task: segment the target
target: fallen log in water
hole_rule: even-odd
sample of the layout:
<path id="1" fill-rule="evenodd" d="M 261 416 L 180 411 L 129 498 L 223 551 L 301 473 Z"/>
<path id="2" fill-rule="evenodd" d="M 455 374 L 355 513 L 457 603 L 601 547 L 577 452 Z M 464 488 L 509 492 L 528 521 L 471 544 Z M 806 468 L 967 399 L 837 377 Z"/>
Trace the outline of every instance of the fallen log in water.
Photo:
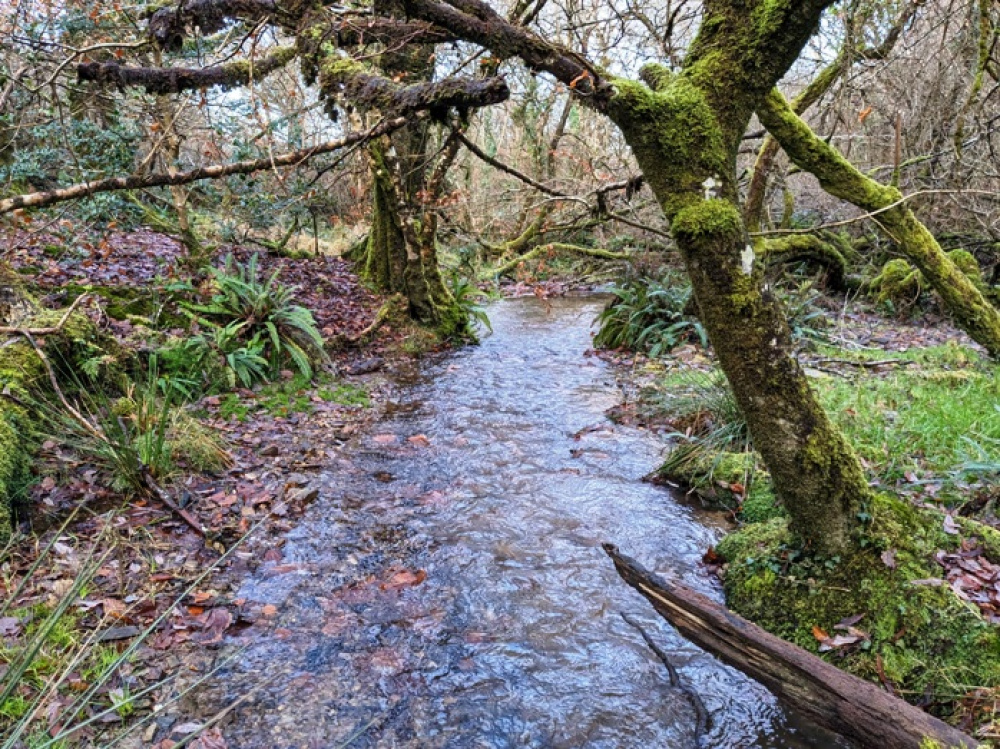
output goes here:
<path id="1" fill-rule="evenodd" d="M 764 685 L 790 708 L 819 725 L 852 740 L 866 749 L 918 749 L 936 744 L 942 747 L 972 748 L 979 745 L 974 739 L 873 684 L 845 672 L 804 650 L 769 633 L 701 594 L 678 583 L 669 582 L 650 572 L 609 543 L 603 547 L 613 561 L 620 576 L 651 602 L 656 611 L 673 625 L 683 636 Z"/>

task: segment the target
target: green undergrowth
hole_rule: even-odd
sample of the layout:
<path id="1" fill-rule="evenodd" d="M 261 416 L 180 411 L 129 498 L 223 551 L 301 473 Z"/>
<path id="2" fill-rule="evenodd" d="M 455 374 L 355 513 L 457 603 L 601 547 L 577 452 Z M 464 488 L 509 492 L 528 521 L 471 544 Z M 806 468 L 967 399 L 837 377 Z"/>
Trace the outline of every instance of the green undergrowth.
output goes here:
<path id="1" fill-rule="evenodd" d="M 48 373 L 38 353 L 25 337 L 13 337 L 0 350 L 0 492 L 0 546 L 8 539 L 13 514 L 23 502 L 33 478 L 31 470 L 34 450 L 40 442 L 40 426 L 36 403 L 40 395 L 49 391 Z M 118 346 L 106 336 L 100 333 L 89 319 L 79 314 L 72 314 L 63 324 L 59 331 L 36 339 L 56 375 L 78 368 L 90 370 L 95 378 L 106 376 L 111 365 L 121 362 L 124 356 Z M 64 315 L 64 310 L 39 309 L 21 323 L 28 328 L 58 327 Z"/>
<path id="2" fill-rule="evenodd" d="M 800 549 L 782 517 L 748 525 L 724 538 L 717 550 L 726 562 L 724 584 L 729 608 L 779 636 L 815 653 L 826 635 L 835 636 L 851 625 L 862 638 L 822 655 L 842 669 L 869 680 L 890 682 L 900 695 L 920 703 L 946 719 L 957 717 L 960 700 L 974 689 L 1000 686 L 1000 629 L 987 623 L 973 605 L 960 599 L 946 584 L 938 584 L 943 571 L 931 560 L 937 550 L 957 550 L 961 538 L 944 532 L 941 513 L 917 509 L 905 501 L 882 494 L 866 510 L 867 521 L 854 549 L 833 557 L 821 557 Z M 964 526 L 990 535 L 992 529 L 968 523 Z"/>
<path id="3" fill-rule="evenodd" d="M 815 386 L 823 404 L 844 432 L 873 475 L 885 484 L 907 481 L 937 482 L 942 487 L 938 498 L 948 502 L 961 501 L 962 482 L 965 478 L 963 467 L 979 455 L 992 456 L 1000 462 L 1000 368 L 982 361 L 970 350 L 947 346 L 897 357 L 902 361 L 913 361 L 916 366 L 895 368 L 885 375 L 853 378 L 826 377 L 816 380 Z"/>
<path id="4" fill-rule="evenodd" d="M 149 327 L 166 329 L 186 327 L 188 319 L 179 313 L 177 303 L 184 296 L 170 288 L 165 284 L 152 284 L 148 287 L 108 286 L 85 284 L 69 284 L 63 288 L 66 294 L 66 302 L 71 303 L 84 294 L 98 298 L 105 313 L 112 319 L 120 321 L 126 320 Z"/>
<path id="5" fill-rule="evenodd" d="M 813 652 L 843 636 L 823 657 L 864 679 L 890 684 L 899 694 L 954 722 L 971 719 L 978 724 L 995 720 L 990 711 L 969 708 L 972 693 L 995 695 L 1000 688 L 1000 631 L 942 581 L 944 569 L 933 559 L 937 551 L 955 552 L 962 542 L 980 544 L 989 559 L 1000 561 L 1000 531 L 969 518 L 954 515 L 960 533 L 947 533 L 942 512 L 924 507 L 935 503 L 946 509 L 973 506 L 977 497 L 994 496 L 1000 477 L 1000 369 L 971 350 L 952 344 L 894 353 L 872 351 L 850 352 L 821 344 L 811 353 L 842 374 L 815 376 L 811 381 L 822 403 L 861 457 L 870 478 L 881 491 L 862 511 L 856 545 L 839 556 L 822 557 L 801 546 L 788 530 L 788 523 L 724 380 L 716 372 L 682 368 L 666 372 L 642 397 L 645 420 L 665 423 L 673 432 L 674 446 L 657 475 L 693 492 L 707 504 L 732 511 L 742 526 L 719 543 L 718 552 L 724 560 L 727 606 L 771 632 Z"/>
<path id="6" fill-rule="evenodd" d="M 228 393 L 219 400 L 219 415 L 227 419 L 235 419 L 242 422 L 247 420 L 252 414 L 261 413 L 277 417 L 285 417 L 297 413 L 310 414 L 316 409 L 316 400 L 351 407 L 369 408 L 371 404 L 370 395 L 363 386 L 338 381 L 328 374 L 322 372 L 313 379 L 298 375 L 290 379 L 267 384 L 254 393 Z"/>
<path id="7" fill-rule="evenodd" d="M 966 502 L 992 481 L 1000 482 L 1000 370 L 971 349 L 951 344 L 888 354 L 883 351 L 850 352 L 820 345 L 818 355 L 859 363 L 895 361 L 876 370 L 848 367 L 846 375 L 813 377 L 812 383 L 822 404 L 860 456 L 871 479 L 884 488 L 917 495 L 953 508 Z M 782 514 L 760 460 L 751 448 L 744 422 L 723 378 L 717 373 L 681 368 L 663 375 L 655 385 L 642 394 L 646 419 L 667 423 L 675 443 L 655 477 L 687 488 L 709 505 L 737 512 L 739 520 L 755 522 Z"/>

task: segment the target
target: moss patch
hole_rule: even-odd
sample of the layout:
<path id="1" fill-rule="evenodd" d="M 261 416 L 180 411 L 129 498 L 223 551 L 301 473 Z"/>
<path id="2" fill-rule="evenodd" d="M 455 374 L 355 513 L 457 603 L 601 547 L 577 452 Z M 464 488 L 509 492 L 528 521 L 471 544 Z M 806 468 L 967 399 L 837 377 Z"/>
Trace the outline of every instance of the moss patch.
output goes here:
<path id="1" fill-rule="evenodd" d="M 0 546 L 9 538 L 12 506 L 24 497 L 24 491 L 30 479 L 31 456 L 36 444 L 35 423 L 30 406 L 38 392 L 48 387 L 46 371 L 33 347 L 18 335 L 0 349 L 0 398 Z M 61 332 L 44 337 L 45 350 L 54 368 L 76 371 L 85 367 L 83 362 L 96 361 L 110 353 L 98 346 L 98 332 L 92 322 L 84 315 L 74 314 L 66 322 Z M 40 310 L 20 323 L 27 328 L 51 327 L 59 324 L 64 310 Z"/>
<path id="2" fill-rule="evenodd" d="M 728 607 L 770 631 L 815 653 L 822 634 L 836 635 L 838 623 L 861 616 L 853 626 L 867 634 L 866 640 L 821 655 L 842 668 L 868 680 L 879 680 L 880 674 L 895 685 L 899 693 L 916 701 L 929 695 L 932 709 L 946 718 L 953 715 L 958 700 L 973 688 L 1000 684 L 1000 629 L 987 623 L 973 606 L 957 597 L 948 586 L 925 582 L 941 577 L 941 569 L 931 560 L 937 549 L 954 550 L 959 537 L 943 533 L 941 514 L 919 510 L 895 498 L 878 495 L 867 509 L 870 519 L 855 545 L 838 557 L 819 557 L 797 547 L 783 518 L 750 525 L 724 539 L 717 550 L 727 563 L 725 581 Z"/>

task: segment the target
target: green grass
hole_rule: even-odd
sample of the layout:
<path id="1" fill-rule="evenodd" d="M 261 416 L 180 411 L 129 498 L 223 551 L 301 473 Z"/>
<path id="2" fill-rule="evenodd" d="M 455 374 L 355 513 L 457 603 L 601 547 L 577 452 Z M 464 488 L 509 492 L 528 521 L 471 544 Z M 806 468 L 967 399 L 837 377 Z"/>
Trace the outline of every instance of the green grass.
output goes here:
<path id="1" fill-rule="evenodd" d="M 318 392 L 319 397 L 326 402 L 331 402 L 347 406 L 360 406 L 366 408 L 370 407 L 371 403 L 368 391 L 362 387 L 351 384 L 342 384 L 332 388 L 321 388 Z"/>
<path id="2" fill-rule="evenodd" d="M 997 449 L 1000 437 L 1000 368 L 986 369 L 901 371 L 882 377 L 864 377 L 856 379 L 823 378 L 814 382 L 823 404 L 872 471 L 885 481 L 899 480 L 911 472 L 921 478 L 947 479 L 960 466 L 981 450 L 987 457 Z"/>
<path id="3" fill-rule="evenodd" d="M 870 477 L 891 490 L 898 482 L 913 485 L 917 482 L 938 485 L 937 498 L 949 504 L 967 499 L 964 482 L 997 478 L 1000 464 L 1000 368 L 982 359 L 975 351 L 952 344 L 891 353 L 879 350 L 848 351 L 820 345 L 818 355 L 843 361 L 866 362 L 894 360 L 910 364 L 873 369 L 846 367 L 846 376 L 820 376 L 810 380 L 822 404 L 856 450 Z M 744 449 L 745 426 L 720 374 L 681 368 L 662 374 L 655 386 L 643 392 L 641 409 L 648 418 L 664 421 L 679 434 L 677 445 L 659 472 L 696 488 L 704 484 L 714 487 L 717 458 Z"/>
<path id="4" fill-rule="evenodd" d="M 353 384 L 331 382 L 329 376 L 318 376 L 317 381 L 321 386 L 314 390 L 314 382 L 300 374 L 288 380 L 272 383 L 261 388 L 253 399 L 244 398 L 235 393 L 229 393 L 220 400 L 219 413 L 223 418 L 244 422 L 253 412 L 263 412 L 275 417 L 286 417 L 295 413 L 311 413 L 315 408 L 313 393 L 325 402 L 349 406 L 371 407 L 369 392 L 364 388 Z"/>
<path id="5" fill-rule="evenodd" d="M 243 401 L 240 396 L 235 393 L 228 393 L 220 400 L 219 411 L 220 416 L 226 419 L 235 419 L 240 422 L 245 422 L 250 412 L 254 410 L 252 405 Z"/>

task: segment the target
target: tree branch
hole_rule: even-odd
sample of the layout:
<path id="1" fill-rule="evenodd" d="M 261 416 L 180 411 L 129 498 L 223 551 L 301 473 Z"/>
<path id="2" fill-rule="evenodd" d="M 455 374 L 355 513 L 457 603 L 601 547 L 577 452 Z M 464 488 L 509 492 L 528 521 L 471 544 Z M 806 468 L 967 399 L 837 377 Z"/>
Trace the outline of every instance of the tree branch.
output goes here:
<path id="1" fill-rule="evenodd" d="M 98 193 L 105 192 L 184 184 L 205 179 L 215 179 L 236 174 L 246 174 L 266 169 L 296 165 L 318 155 L 361 143 L 396 130 L 409 122 L 407 118 L 398 117 L 381 123 L 368 131 L 349 134 L 339 139 L 276 156 L 227 164 L 209 166 L 172 174 L 152 174 L 110 178 L 78 184 L 54 190 L 26 194 L 0 200 L 0 215 L 22 208 L 36 208 L 76 199 Z"/>
<path id="2" fill-rule="evenodd" d="M 447 3 L 436 0 L 403 0 L 410 17 L 424 20 L 446 29 L 461 38 L 488 48 L 498 57 L 504 59 L 518 57 L 530 68 L 538 72 L 547 72 L 598 107 L 613 94 L 613 87 L 585 58 L 541 39 L 522 27 L 512 24 L 480 0 L 451 0 Z"/>
<path id="3" fill-rule="evenodd" d="M 246 18 L 257 23 L 274 16 L 278 10 L 276 0 L 182 0 L 182 2 L 159 9 L 150 16 L 147 30 L 150 37 L 162 48 L 169 50 L 179 50 L 183 45 L 189 27 L 200 29 L 202 33 L 211 34 L 224 28 L 226 23 L 235 18 Z"/>
<path id="4" fill-rule="evenodd" d="M 91 81 L 103 84 L 112 84 L 123 90 L 127 86 L 143 86 L 147 93 L 160 95 L 219 86 L 226 88 L 249 84 L 252 80 L 258 80 L 287 65 L 298 54 L 294 46 L 278 48 L 259 61 L 248 60 L 201 68 L 126 67 L 116 63 L 83 63 L 77 66 L 77 76 L 80 81 Z"/>
<path id="5" fill-rule="evenodd" d="M 446 30 L 424 21 L 407 21 L 378 17 L 368 17 L 363 19 L 357 18 L 344 19 L 334 26 L 338 47 L 350 47 L 378 43 L 393 47 L 405 44 L 434 44 L 456 41 L 456 35 Z"/>
<path id="6" fill-rule="evenodd" d="M 399 114 L 428 110 L 443 112 L 451 108 L 468 109 L 500 103 L 508 99 L 510 94 L 506 81 L 501 76 L 482 79 L 448 78 L 435 82 L 423 82 L 405 86 L 395 83 L 384 77 L 367 72 L 361 64 L 345 58 L 327 62 L 320 67 L 320 86 L 327 97 L 341 97 L 352 104 Z"/>
<path id="7" fill-rule="evenodd" d="M 497 169 L 510 175 L 545 194 L 555 197 L 570 197 L 568 194 L 546 186 L 514 168 L 488 155 L 463 133 L 454 131 L 458 138 L 467 149 L 481 160 Z"/>

